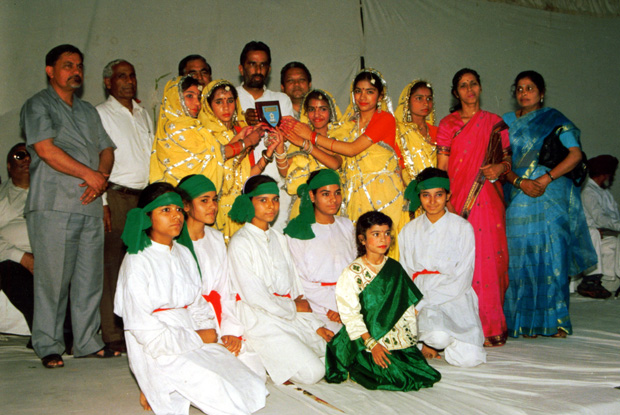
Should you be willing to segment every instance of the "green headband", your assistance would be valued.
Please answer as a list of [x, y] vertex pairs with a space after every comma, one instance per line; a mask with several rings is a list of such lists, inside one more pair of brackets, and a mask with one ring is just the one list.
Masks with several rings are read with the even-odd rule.
[[168, 192], [159, 196], [148, 204], [143, 208], [134, 208], [128, 212], [123, 232], [121, 238], [127, 247], [130, 254], [135, 254], [141, 251], [145, 248], [151, 245], [151, 241], [145, 231], [153, 225], [150, 217], [146, 214], [161, 206], [175, 205], [183, 208], [183, 202], [181, 196], [174, 192]]
[[[168, 192], [159, 196], [143, 208], [134, 208], [128, 212], [123, 232], [121, 238], [127, 247], [127, 252], [134, 255], [153, 244], [145, 231], [152, 226], [152, 221], [147, 214], [160, 206], [175, 205], [179, 207], [183, 207], [183, 202], [181, 197], [178, 193], [172, 192]], [[180, 234], [177, 240], [181, 244], [187, 247], [191, 252], [196, 262], [199, 272], [200, 268], [194, 251], [192, 242], [187, 229], [186, 223], [184, 223]]]
[[307, 240], [312, 239], [316, 236], [310, 226], [316, 222], [315, 214], [313, 205], [309, 195], [309, 191], [318, 189], [325, 186], [332, 185], [336, 185], [340, 186], [340, 177], [338, 173], [330, 169], [322, 169], [306, 184], [300, 185], [297, 190], [297, 194], [301, 198], [300, 211], [299, 215], [290, 221], [286, 228], [284, 229], [284, 233], [295, 239]]
[[404, 195], [405, 199], [409, 200], [409, 212], [415, 212], [421, 204], [419, 197], [419, 191], [437, 188], [442, 188], [449, 192], [450, 190], [450, 183], [448, 178], [438, 177], [433, 177], [421, 182], [414, 180], [410, 182], [405, 191]]
[[265, 194], [270, 194], [279, 195], [279, 189], [276, 182], [267, 182], [259, 185], [251, 192], [237, 196], [230, 211], [229, 211], [228, 216], [233, 220], [240, 223], [249, 222], [254, 218], [255, 214], [254, 207], [250, 199], [252, 197]]
[[186, 192], [191, 199], [194, 199], [199, 196], [205, 193], [212, 191], [216, 191], [215, 186], [212, 181], [205, 176], [200, 174], [196, 174], [198, 175], [193, 176], [179, 184], [178, 187]]

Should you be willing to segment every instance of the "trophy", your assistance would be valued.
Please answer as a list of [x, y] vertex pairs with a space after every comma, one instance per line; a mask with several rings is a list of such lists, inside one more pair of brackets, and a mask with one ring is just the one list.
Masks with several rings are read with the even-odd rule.
[[278, 101], [263, 101], [261, 102], [256, 102], [255, 107], [258, 115], [259, 121], [263, 122], [273, 127], [277, 127], [279, 125], [281, 118], [281, 112], [280, 107]]

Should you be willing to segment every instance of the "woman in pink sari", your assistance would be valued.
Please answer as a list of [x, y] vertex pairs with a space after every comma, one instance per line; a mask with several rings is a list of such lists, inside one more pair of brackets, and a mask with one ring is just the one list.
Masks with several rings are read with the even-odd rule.
[[511, 169], [511, 157], [507, 127], [500, 117], [480, 109], [481, 80], [475, 70], [464, 68], [457, 72], [453, 79], [452, 93], [459, 102], [450, 115], [441, 120], [437, 134], [438, 156], [438, 168], [448, 171], [452, 193], [450, 210], [469, 220], [475, 231], [476, 254], [473, 287], [479, 299], [479, 313], [487, 347], [504, 345], [507, 337], [507, 328], [503, 310], [504, 295], [508, 285], [508, 252], [506, 236], [504, 196], [501, 184], [496, 180]]

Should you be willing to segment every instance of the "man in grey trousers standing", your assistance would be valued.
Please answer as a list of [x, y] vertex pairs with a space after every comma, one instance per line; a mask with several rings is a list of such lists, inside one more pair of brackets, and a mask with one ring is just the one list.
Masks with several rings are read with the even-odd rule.
[[49, 83], [48, 87], [27, 100], [21, 111], [21, 123], [32, 157], [30, 168], [31, 178], [30, 190], [26, 203], [25, 212], [29, 237], [35, 259], [34, 272], [34, 291], [35, 301], [32, 340], [35, 351], [46, 368], [57, 368], [65, 366], [61, 355], [64, 351], [63, 326], [68, 298], [70, 302], [75, 357], [111, 357], [119, 354], [106, 349], [98, 333], [100, 322], [99, 310], [102, 288], [104, 231], [101, 195], [105, 190], [114, 158], [114, 145], [102, 126], [98, 113], [92, 105], [79, 99], [74, 93], [83, 85], [83, 54], [73, 45], [59, 45], [46, 54], [45, 69]]

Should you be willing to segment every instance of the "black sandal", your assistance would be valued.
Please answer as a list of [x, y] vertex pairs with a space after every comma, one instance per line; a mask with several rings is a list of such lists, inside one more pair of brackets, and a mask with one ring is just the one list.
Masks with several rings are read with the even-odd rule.
[[41, 361], [44, 367], [52, 369], [56, 368], [60, 368], [64, 367], [64, 362], [60, 354], [52, 354], [42, 358]]
[[[118, 357], [122, 356], [122, 354], [107, 347], [104, 347], [98, 351], [87, 355], [78, 357], [79, 358], [98, 358], [102, 359], [109, 358]], [[103, 351], [103, 354], [99, 354], [99, 353]]]

